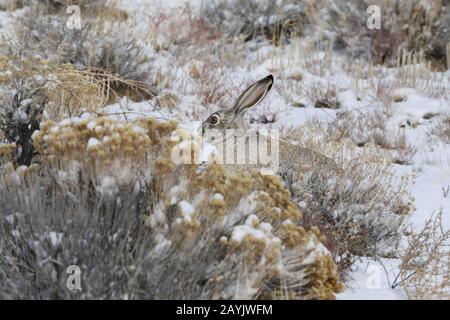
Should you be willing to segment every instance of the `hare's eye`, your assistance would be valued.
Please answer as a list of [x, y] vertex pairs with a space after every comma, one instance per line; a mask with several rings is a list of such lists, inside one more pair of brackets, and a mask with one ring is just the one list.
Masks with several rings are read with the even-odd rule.
[[220, 119], [218, 115], [212, 115], [209, 119], [209, 123], [212, 125], [217, 125], [220, 121]]

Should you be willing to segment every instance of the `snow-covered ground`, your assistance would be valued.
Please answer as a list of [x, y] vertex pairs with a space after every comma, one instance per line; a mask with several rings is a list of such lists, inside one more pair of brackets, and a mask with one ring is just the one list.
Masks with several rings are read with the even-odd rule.
[[399, 285], [394, 289], [391, 288], [396, 279], [398, 272], [398, 259], [383, 259], [382, 263], [364, 258], [353, 266], [353, 270], [351, 275], [352, 279], [346, 284], [347, 288], [343, 293], [338, 294], [338, 299], [347, 300], [394, 300], [405, 299], [408, 298]]

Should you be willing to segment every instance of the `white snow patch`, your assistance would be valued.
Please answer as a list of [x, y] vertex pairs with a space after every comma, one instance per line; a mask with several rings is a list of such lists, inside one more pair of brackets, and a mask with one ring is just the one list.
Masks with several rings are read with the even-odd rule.
[[101, 144], [101, 143], [98, 139], [91, 137], [88, 141], [88, 142], [87, 148], [90, 149], [88, 148], [93, 148]]

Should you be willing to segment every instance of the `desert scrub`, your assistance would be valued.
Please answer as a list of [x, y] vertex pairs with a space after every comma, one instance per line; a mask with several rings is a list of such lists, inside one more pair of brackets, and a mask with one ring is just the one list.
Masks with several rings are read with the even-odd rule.
[[0, 79], [0, 90], [2, 91], [0, 95], [0, 130], [3, 142], [16, 145], [14, 160], [21, 165], [30, 165], [35, 153], [31, 137], [34, 131], [38, 129], [45, 108], [48, 102], [48, 97], [45, 90], [42, 86], [44, 82], [39, 80], [23, 79], [15, 77], [12, 71], [4, 64], [1, 68], [6, 67], [7, 70], [3, 70], [2, 75], [7, 75], [2, 79]]
[[46, 117], [53, 120], [58, 120], [68, 117], [80, 116], [84, 112], [100, 114], [102, 107], [118, 98], [121, 94], [115, 89], [119, 86], [126, 87], [131, 92], [139, 93], [144, 91], [149, 95], [153, 93], [147, 90], [145, 85], [139, 82], [121, 78], [116, 75], [95, 69], [85, 69], [81, 70], [72, 64], [60, 64], [50, 59], [44, 59], [40, 56], [25, 58], [8, 49], [3, 47], [0, 53], [0, 84], [1, 96], [6, 99], [10, 96], [20, 91], [17, 87], [20, 82], [31, 88], [38, 89], [46, 94], [48, 102], [45, 109]]
[[[255, 172], [230, 173], [222, 165], [176, 165], [172, 160], [172, 153], [180, 147], [178, 136], [188, 134], [180, 131], [174, 122], [159, 122], [153, 119], [140, 119], [133, 122], [124, 122], [103, 118], [91, 119], [70, 119], [59, 122], [45, 122], [33, 136], [36, 149], [39, 153], [40, 166], [14, 168], [11, 164], [3, 164], [0, 185], [0, 244], [3, 249], [0, 261], [0, 270], [10, 270], [7, 274], [0, 272], [0, 297], [5, 298], [53, 298], [172, 299], [267, 298], [332, 299], [341, 286], [336, 267], [328, 250], [322, 245], [323, 237], [316, 228], [306, 229], [301, 224], [302, 215], [279, 179], [274, 176], [263, 176]], [[71, 294], [65, 287], [65, 268], [73, 263], [81, 267], [83, 291]], [[197, 148], [198, 141], [194, 140], [191, 148]]]
[[10, 96], [21, 92], [19, 84], [30, 89], [31, 91], [38, 90], [45, 95], [47, 100], [45, 112], [47, 117], [51, 119], [58, 120], [67, 117], [78, 116], [85, 112], [95, 112], [100, 110], [108, 101], [108, 95], [115, 95], [109, 87], [105, 86], [108, 80], [106, 74], [104, 80], [98, 78], [97, 74], [91, 72], [78, 70], [71, 64], [60, 65], [48, 60], [43, 59], [39, 57], [32, 57], [25, 59], [10, 52], [2, 52], [0, 57], [4, 62], [3, 66], [0, 63], [0, 85], [3, 93], [2, 97], [7, 99]]
[[116, 8], [117, 0], [6, 0], [6, 7], [13, 10], [18, 8], [29, 7], [31, 6], [41, 14], [66, 14], [67, 7], [74, 5], [79, 7], [83, 16], [91, 16], [96, 15], [102, 18], [110, 18], [114, 17], [116, 18], [121, 17], [125, 19], [128, 17], [125, 11], [120, 10]]
[[361, 147], [373, 145], [380, 149], [379, 151], [382, 153], [394, 163], [401, 164], [410, 164], [417, 150], [407, 139], [404, 132], [401, 127], [395, 128], [387, 124], [389, 120], [392, 112], [389, 107], [375, 108], [366, 112], [352, 111], [345, 111], [337, 113], [336, 118], [332, 121], [328, 123], [320, 123], [316, 121], [315, 125], [321, 127], [327, 134], [330, 140], [338, 142], [344, 139], [349, 139], [357, 146]]
[[442, 210], [436, 214], [433, 214], [425, 223], [422, 229], [410, 232], [407, 239], [407, 244], [402, 251], [401, 256], [400, 272], [395, 285], [402, 285], [409, 299], [443, 299], [448, 300], [450, 297], [450, 253], [448, 249], [450, 245], [450, 231], [446, 230], [442, 223]]
[[335, 160], [338, 165], [342, 168], [341, 172], [330, 171], [318, 166], [313, 166], [303, 172], [293, 172], [291, 163], [302, 161], [301, 153], [292, 152], [290, 158], [281, 165], [281, 177], [297, 202], [299, 202], [304, 212], [304, 224], [317, 226], [326, 237], [325, 245], [334, 255], [340, 270], [344, 275], [357, 256], [395, 256], [401, 234], [400, 230], [407, 214], [413, 210], [413, 200], [408, 192], [411, 184], [411, 177], [403, 177], [399, 180], [395, 180], [392, 175], [393, 172], [388, 160], [384, 157], [374, 148], [358, 148], [349, 141], [334, 142], [326, 140], [326, 134], [319, 128], [310, 125], [287, 133], [285, 138], [298, 145], [324, 154]]
[[[345, 48], [353, 56], [362, 56], [375, 63], [381, 63], [394, 64], [398, 54], [401, 50], [414, 51], [418, 52], [423, 49], [428, 59], [434, 61], [436, 65], [445, 68], [446, 62], [446, 47], [450, 39], [450, 9], [445, 0], [434, 0], [425, 2], [418, 0], [411, 1], [405, 0], [373, 1], [335, 1], [323, 0], [316, 4], [321, 7], [326, 9], [313, 16], [315, 24], [320, 31], [328, 37], [334, 38], [337, 45]], [[381, 30], [371, 30], [366, 27], [368, 15], [366, 11], [371, 4], [380, 6], [382, 14], [389, 16], [389, 19], [381, 19]], [[330, 31], [330, 26], [334, 27]]]
[[258, 37], [265, 37], [277, 44], [281, 43], [292, 37], [303, 35], [305, 25], [307, 21], [309, 4], [307, 1], [297, 0], [284, 0], [280, 1], [272, 0], [257, 1], [253, 0], [249, 1], [235, 0], [230, 1], [224, 0], [204, 2], [202, 9], [202, 16], [212, 25], [229, 37], [233, 38], [242, 37], [244, 41], [248, 41]]
[[[307, 33], [312, 37], [318, 39], [328, 39], [333, 41], [336, 48], [343, 49], [352, 57], [362, 57], [377, 64], [394, 64], [398, 54], [401, 50], [416, 51], [424, 50], [428, 60], [432, 60], [440, 68], [446, 68], [446, 48], [450, 40], [450, 9], [445, 0], [419, 1], [398, 0], [380, 1], [341, 0], [337, 1], [323, 0], [318, 1], [288, 0], [279, 1], [271, 0], [259, 1], [223, 0], [209, 2], [203, 6], [202, 14], [208, 22], [229, 37], [241, 37], [245, 40], [250, 40], [256, 37], [266, 37], [278, 44], [288, 41], [294, 37], [303, 36]], [[366, 9], [371, 5], [378, 5], [389, 19], [381, 19], [381, 30], [371, 30], [367, 28], [367, 20], [369, 16]]]
[[447, 144], [450, 144], [450, 114], [448, 113], [439, 116], [435, 124], [429, 129], [428, 133], [427, 133], [430, 138], [431, 141], [433, 136], [437, 137], [443, 142]]
[[111, 98], [118, 95], [111, 87], [110, 82], [115, 81], [132, 86], [137, 85], [132, 82], [118, 78], [112, 74], [93, 72], [88, 70], [80, 71], [70, 64], [60, 65], [48, 60], [36, 57], [25, 59], [6, 51], [0, 53], [0, 137], [2, 142], [15, 143], [17, 147], [16, 151], [15, 162], [20, 165], [29, 165], [35, 154], [31, 136], [35, 130], [39, 129], [40, 122], [44, 119], [59, 120], [66, 117], [78, 116], [86, 112], [98, 114]]
[[339, 98], [339, 93], [344, 90], [341, 85], [327, 81], [325, 83], [317, 81], [311, 81], [313, 82], [303, 84], [301, 85], [303, 94], [313, 104], [315, 108], [337, 109], [341, 107], [341, 102]]
[[133, 87], [122, 82], [111, 81], [110, 86], [116, 90], [127, 94], [136, 99], [143, 99], [155, 94], [145, 83], [150, 79], [151, 57], [145, 47], [132, 35], [126, 18], [121, 19], [113, 16], [110, 21], [102, 15], [104, 9], [83, 16], [81, 29], [67, 27], [67, 17], [64, 11], [49, 12], [39, 4], [34, 4], [29, 7], [18, 17], [15, 26], [17, 41], [11, 42], [12, 50], [18, 50], [28, 56], [38, 55], [59, 64], [71, 63], [81, 70], [89, 69], [98, 72], [100, 77], [104, 73], [112, 74], [119, 78], [135, 81], [147, 90], [138, 90], [132, 91]]

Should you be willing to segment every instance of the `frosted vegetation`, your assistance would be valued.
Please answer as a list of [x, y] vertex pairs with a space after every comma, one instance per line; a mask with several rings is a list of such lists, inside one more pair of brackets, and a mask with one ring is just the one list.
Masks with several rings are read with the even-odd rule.
[[[369, 30], [366, 26], [368, 1], [292, 0], [137, 1], [2, 0], [0, 10], [0, 298], [61, 299], [378, 299], [448, 299], [450, 292], [450, 61], [450, 4], [444, 0], [408, 0], [369, 1], [382, 7], [382, 30]], [[282, 155], [277, 175], [263, 175], [254, 168], [239, 168], [213, 163], [212, 158], [199, 151], [203, 146], [195, 127], [214, 111], [229, 109], [244, 88], [271, 73], [275, 84], [262, 102], [245, 114], [245, 121], [252, 130], [278, 128], [283, 141], [299, 147]], [[179, 135], [191, 139], [181, 145], [197, 160], [187, 165], [172, 162]], [[66, 267], [80, 266], [83, 290], [68, 290]], [[81, 28], [68, 27], [68, 3], [80, 6]], [[295, 150], [308, 150], [330, 160], [338, 169], [333, 171], [323, 162], [305, 158], [305, 153]]]

